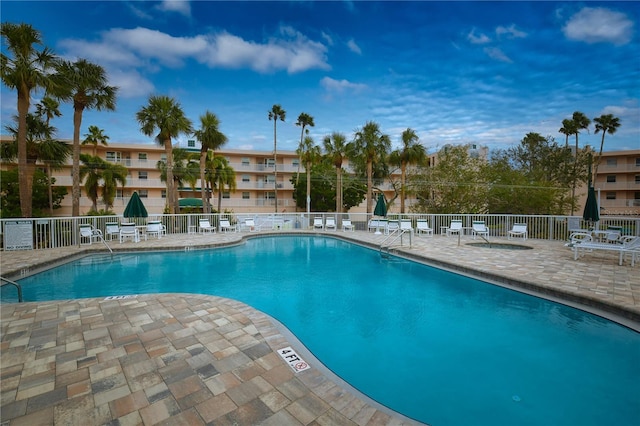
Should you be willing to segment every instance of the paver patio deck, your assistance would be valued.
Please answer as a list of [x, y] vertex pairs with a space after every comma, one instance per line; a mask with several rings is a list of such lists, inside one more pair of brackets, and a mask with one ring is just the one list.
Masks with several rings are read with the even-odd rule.
[[[10, 425], [64, 424], [69, 425], [105, 424], [118, 425], [232, 424], [247, 425], [381, 425], [416, 424], [359, 394], [320, 365], [289, 332], [266, 315], [240, 302], [211, 296], [183, 294], [157, 294], [107, 300], [100, 298], [1, 305], [0, 347], [0, 422]], [[563, 243], [538, 240], [514, 241], [534, 248], [520, 251], [487, 249], [468, 246], [469, 238], [435, 236], [414, 236], [411, 247], [397, 248], [399, 254], [504, 284], [522, 287], [585, 305], [640, 331], [640, 266], [618, 265], [615, 253], [591, 253], [576, 261]], [[106, 248], [100, 244], [96, 245], [49, 250], [2, 252], [0, 262], [2, 275], [9, 278], [36, 272], [40, 267]], [[249, 234], [229, 233], [209, 235], [171, 235], [138, 243], [112, 243], [113, 250], [145, 250], [198, 248], [238, 243]], [[376, 248], [386, 237], [365, 232], [324, 231], [312, 234], [333, 235]], [[291, 345], [313, 368], [296, 374], [275, 351]]]

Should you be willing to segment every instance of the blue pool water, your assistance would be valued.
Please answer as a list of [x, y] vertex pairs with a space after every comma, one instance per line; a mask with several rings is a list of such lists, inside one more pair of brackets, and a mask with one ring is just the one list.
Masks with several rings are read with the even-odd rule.
[[[433, 425], [638, 425], [640, 421], [640, 333], [578, 310], [409, 261], [381, 259], [378, 252], [332, 238], [284, 236], [252, 239], [240, 246], [211, 250], [174, 253], [152, 253], [92, 256], [21, 280], [26, 301], [169, 292], [184, 292], [217, 295], [242, 301], [282, 321], [326, 366], [368, 396], [408, 416]], [[2, 288], [3, 301], [15, 296], [15, 289]]]

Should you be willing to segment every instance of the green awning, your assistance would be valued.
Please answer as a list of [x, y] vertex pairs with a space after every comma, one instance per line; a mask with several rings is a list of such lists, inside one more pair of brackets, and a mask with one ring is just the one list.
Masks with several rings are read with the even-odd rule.
[[179, 204], [180, 208], [187, 207], [199, 207], [201, 208], [203, 206], [202, 199], [198, 198], [184, 198], [179, 200]]

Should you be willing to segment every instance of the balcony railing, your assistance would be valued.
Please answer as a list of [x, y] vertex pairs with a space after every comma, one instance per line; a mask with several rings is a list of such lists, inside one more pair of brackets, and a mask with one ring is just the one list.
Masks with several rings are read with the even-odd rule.
[[[0, 219], [0, 233], [3, 251], [6, 244], [11, 244], [11, 249], [15, 249], [15, 230], [19, 228], [20, 249], [47, 249], [79, 245], [79, 224], [88, 223], [105, 233], [106, 222], [123, 221], [122, 216], [110, 216], [98, 216], [39, 218], [24, 219], [20, 218]], [[453, 219], [462, 220], [465, 227], [471, 227], [473, 220], [484, 220], [490, 232], [490, 238], [507, 236], [508, 231], [512, 229], [514, 223], [527, 223], [529, 238], [562, 241], [568, 239], [570, 227], [588, 228], [589, 224], [583, 221], [581, 217], [555, 216], [498, 215], [428, 214], [404, 214], [402, 215], [388, 215], [387, 220], [405, 218], [411, 219], [414, 227], [418, 219], [427, 219], [435, 234], [440, 234], [444, 227], [448, 227]], [[339, 227], [343, 218], [349, 218], [356, 229], [364, 232], [368, 231], [368, 221], [372, 216], [365, 213], [342, 214], [315, 212], [308, 217], [305, 213], [283, 212], [278, 214], [270, 213], [260, 213], [262, 207], [270, 208], [275, 206], [275, 199], [245, 200], [248, 206], [255, 205], [257, 213], [230, 214], [204, 214], [150, 215], [155, 219], [161, 220], [165, 225], [169, 234], [189, 233], [189, 226], [197, 225], [199, 217], [208, 217], [211, 223], [217, 226], [220, 216], [229, 217], [235, 222], [245, 217], [253, 217], [262, 221], [287, 225], [276, 229], [306, 228], [315, 216], [334, 217]], [[609, 216], [602, 217], [598, 225], [601, 230], [610, 226], [622, 227], [624, 235], [640, 236], [640, 217]], [[292, 200], [278, 200], [278, 210], [295, 210]], [[133, 220], [140, 225], [146, 223], [147, 219], [141, 218]]]

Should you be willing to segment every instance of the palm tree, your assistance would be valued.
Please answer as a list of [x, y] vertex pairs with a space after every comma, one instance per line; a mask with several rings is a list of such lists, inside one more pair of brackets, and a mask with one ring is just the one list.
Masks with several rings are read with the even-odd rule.
[[274, 122], [274, 178], [275, 200], [275, 212], [278, 213], [278, 197], [277, 168], [277, 143], [276, 124], [278, 119], [284, 122], [286, 117], [286, 111], [278, 104], [274, 104], [271, 111], [268, 112], [268, 117], [270, 121], [273, 120]]
[[602, 136], [600, 148], [595, 168], [594, 176], [597, 176], [598, 168], [601, 158], [604, 144], [605, 134], [608, 133], [612, 135], [615, 133], [620, 126], [620, 122], [619, 118], [614, 116], [611, 114], [605, 114], [593, 119], [595, 123], [595, 132], [596, 134], [602, 131]]
[[208, 180], [212, 187], [218, 191], [218, 196], [217, 211], [221, 213], [221, 202], [222, 196], [225, 186], [232, 192], [236, 190], [236, 178], [234, 169], [229, 164], [227, 159], [223, 157], [218, 156], [212, 158], [210, 164], [210, 168], [208, 172]]
[[306, 183], [306, 209], [307, 215], [309, 215], [311, 202], [310, 196], [311, 192], [311, 166], [320, 156], [320, 148], [314, 144], [313, 139], [308, 136], [303, 139], [296, 152], [305, 166], [307, 182]]
[[33, 174], [27, 161], [27, 116], [30, 106], [31, 92], [39, 88], [49, 89], [53, 84], [50, 72], [55, 65], [57, 60], [50, 49], [46, 47], [38, 51], [33, 45], [42, 45], [41, 34], [30, 25], [24, 23], [18, 24], [3, 22], [0, 28], [0, 33], [12, 58], [2, 53], [0, 57], [0, 74], [3, 82], [8, 88], [17, 90], [17, 108], [18, 114], [17, 141], [18, 174], [20, 201], [20, 208], [22, 217], [32, 217], [32, 196]]
[[123, 188], [126, 184], [126, 178], [128, 174], [128, 169], [120, 164], [114, 164], [106, 161], [105, 167], [102, 172], [102, 179], [103, 183], [102, 190], [102, 197], [106, 211], [111, 210], [117, 191], [117, 187], [119, 183]]
[[344, 205], [342, 197], [343, 193], [342, 186], [342, 164], [347, 156], [347, 148], [346, 137], [341, 133], [335, 132], [330, 136], [326, 136], [323, 141], [324, 149], [326, 153], [336, 168], [336, 212], [341, 214]]
[[36, 115], [42, 117], [46, 117], [46, 124], [49, 125], [51, 119], [55, 117], [59, 117], [62, 115], [59, 109], [59, 102], [55, 99], [48, 96], [44, 96], [36, 106]]
[[[186, 181], [190, 186], [194, 191], [197, 181], [199, 172], [198, 155], [190, 152], [183, 148], [176, 148], [172, 150], [172, 169], [171, 174], [173, 181], [173, 197], [179, 205], [179, 189], [183, 186]], [[161, 181], [166, 183], [168, 178], [168, 165], [166, 161], [162, 160], [157, 162], [156, 167], [160, 172]]]
[[[71, 152], [71, 147], [63, 141], [52, 140], [52, 136], [56, 131], [55, 127], [51, 126], [44, 120], [42, 116], [32, 114], [28, 114], [26, 118], [27, 128], [27, 162], [30, 179], [33, 179], [33, 173], [37, 162], [40, 161], [44, 163], [47, 171], [47, 178], [49, 202], [49, 213], [53, 216], [53, 210], [52, 169], [60, 169], [66, 162]], [[18, 151], [17, 142], [18, 126], [7, 125], [5, 127], [13, 136], [15, 144], [8, 144], [3, 151], [3, 157], [7, 160], [12, 161], [16, 156]], [[18, 123], [18, 118], [16, 115], [13, 120]]]
[[91, 63], [85, 59], [80, 59], [75, 62], [63, 61], [58, 68], [59, 77], [65, 84], [55, 93], [61, 100], [72, 100], [74, 109], [73, 120], [74, 129], [73, 136], [73, 155], [72, 176], [73, 180], [72, 197], [72, 216], [79, 216], [80, 190], [80, 134], [83, 112], [90, 109], [95, 109], [99, 111], [106, 110], [115, 111], [117, 87], [109, 86], [105, 70], [99, 65]]
[[561, 127], [558, 131], [566, 136], [565, 143], [565, 147], [569, 148], [568, 147], [568, 142], [569, 136], [576, 134], [577, 130], [576, 126], [574, 121], [570, 119], [564, 119], [562, 122], [563, 127]]
[[227, 137], [219, 131], [220, 122], [216, 115], [208, 111], [204, 115], [200, 116], [201, 128], [194, 133], [194, 137], [201, 142], [200, 161], [199, 165], [200, 169], [201, 195], [204, 213], [210, 213], [210, 206], [207, 193], [205, 186], [205, 169], [207, 158], [207, 152], [210, 150], [215, 151], [224, 145], [227, 141]]
[[426, 151], [423, 145], [418, 142], [419, 138], [413, 129], [407, 128], [402, 134], [402, 145], [401, 149], [396, 150], [391, 154], [390, 161], [395, 164], [399, 165], [401, 169], [401, 191], [400, 195], [401, 199], [401, 205], [400, 212], [405, 213], [406, 176], [406, 171], [407, 165], [422, 164], [426, 158]]
[[172, 139], [182, 133], [189, 134], [193, 133], [191, 121], [185, 115], [178, 102], [173, 98], [166, 96], [155, 96], [151, 95], [148, 101], [148, 105], [144, 107], [136, 113], [136, 118], [141, 127], [141, 132], [148, 136], [152, 136], [157, 132], [155, 138], [157, 143], [165, 148], [167, 165], [167, 176], [166, 183], [167, 187], [168, 209], [170, 214], [175, 214], [179, 209], [177, 200], [174, 196], [173, 185], [173, 164]]
[[104, 146], [108, 146], [109, 135], [104, 134], [104, 130], [94, 125], [90, 125], [88, 129], [89, 133], [85, 134], [85, 138], [80, 145], [86, 145], [90, 144], [93, 145], [93, 156], [97, 156], [97, 145], [100, 144]]
[[[302, 112], [299, 116], [295, 125], [297, 126], [301, 126], [300, 148], [303, 144], [303, 139], [304, 135], [309, 133], [309, 129], [306, 129], [307, 126], [314, 127], [315, 125], [313, 117], [306, 113]], [[300, 171], [300, 163], [299, 161], [296, 179], [296, 184], [298, 183]]]
[[[66, 143], [48, 138], [39, 143], [40, 159], [45, 163], [48, 183], [49, 214], [53, 216], [53, 185], [52, 170], [58, 170], [62, 168], [72, 153], [72, 147]], [[50, 120], [55, 117], [59, 117], [62, 115], [59, 109], [59, 102], [53, 98], [46, 96], [36, 105], [36, 115], [42, 119], [44, 118], [46, 126], [50, 126]]]
[[382, 134], [377, 123], [373, 122], [367, 122], [360, 130], [356, 132], [354, 140], [352, 143], [353, 148], [352, 155], [355, 158], [360, 158], [366, 165], [367, 187], [367, 206], [366, 213], [369, 214], [372, 212], [373, 200], [372, 196], [373, 180], [373, 167], [374, 163], [379, 163], [387, 154], [391, 146], [390, 140], [388, 135]]
[[573, 172], [574, 178], [572, 189], [572, 205], [571, 214], [574, 215], [575, 205], [575, 193], [577, 182], [577, 170], [579, 150], [579, 144], [578, 140], [579, 134], [581, 129], [587, 129], [590, 123], [590, 119], [583, 113], [579, 111], [575, 111], [572, 116], [572, 120], [575, 132], [575, 147], [574, 168]]
[[87, 154], [80, 154], [80, 160], [82, 164], [79, 171], [79, 176], [81, 180], [85, 180], [84, 188], [88, 198], [92, 201], [92, 211], [97, 211], [97, 202], [99, 195], [99, 188], [103, 170], [107, 167], [107, 162], [99, 157], [91, 156]]

